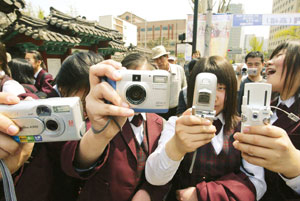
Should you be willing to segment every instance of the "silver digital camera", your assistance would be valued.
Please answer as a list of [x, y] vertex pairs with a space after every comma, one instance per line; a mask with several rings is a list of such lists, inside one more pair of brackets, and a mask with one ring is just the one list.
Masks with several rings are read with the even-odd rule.
[[267, 83], [246, 83], [245, 86], [243, 100], [241, 108], [242, 114], [242, 131], [244, 126], [254, 126], [263, 125], [269, 122], [272, 113], [270, 105], [271, 95], [272, 89], [272, 85]]
[[248, 68], [247, 72], [248, 70], [248, 75], [252, 76], [256, 76], [258, 72], [258, 69], [256, 68]]
[[216, 95], [217, 82], [217, 78], [215, 74], [211, 73], [201, 73], [197, 75], [195, 83], [194, 95], [193, 102], [192, 111], [193, 115], [200, 116], [200, 117], [213, 119], [216, 115], [216, 111], [214, 110]]
[[83, 116], [82, 105], [79, 97], [69, 97], [67, 98], [52, 98], [27, 101], [22, 101], [15, 105], [0, 105], [0, 112], [11, 119], [20, 127], [20, 131], [18, 135], [13, 137], [17, 142], [44, 142], [65, 141], [80, 140], [86, 130], [85, 122]]
[[130, 107], [136, 112], [159, 113], [164, 113], [168, 112], [169, 107], [170, 87], [170, 76], [169, 72], [162, 70], [119, 70], [119, 72], [122, 76], [122, 80], [116, 82], [111, 80], [107, 78], [102, 78], [106, 81], [115, 89], [122, 99], [129, 103]]

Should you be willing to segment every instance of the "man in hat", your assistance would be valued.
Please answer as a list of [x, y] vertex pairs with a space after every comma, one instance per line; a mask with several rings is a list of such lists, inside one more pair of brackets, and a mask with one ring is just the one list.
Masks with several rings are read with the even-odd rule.
[[184, 69], [180, 66], [176, 64], [170, 64], [168, 60], [170, 52], [167, 52], [164, 46], [157, 46], [152, 49], [152, 58], [160, 70], [165, 70], [171, 73], [171, 89], [170, 94], [172, 94], [170, 101], [169, 110], [169, 112], [164, 114], [159, 114], [167, 120], [171, 116], [177, 115], [176, 114], [176, 110], [177, 110], [179, 94], [181, 89], [186, 86], [186, 79], [184, 71]]

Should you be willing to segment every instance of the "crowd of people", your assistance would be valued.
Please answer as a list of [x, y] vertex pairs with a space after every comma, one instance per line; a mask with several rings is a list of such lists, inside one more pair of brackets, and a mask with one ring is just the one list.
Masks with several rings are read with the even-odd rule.
[[[205, 200], [217, 201], [222, 200], [300, 200], [300, 122], [292, 121], [287, 114], [275, 109], [268, 124], [261, 126], [249, 126], [241, 128], [241, 101], [245, 84], [251, 82], [266, 82], [272, 84], [273, 95], [271, 104], [300, 117], [300, 41], [287, 41], [277, 47], [266, 63], [262, 52], [251, 52], [244, 58], [248, 69], [248, 75], [243, 78], [240, 65], [235, 72], [228, 59], [218, 56], [202, 57], [198, 51], [193, 53], [193, 59], [183, 67], [176, 64], [176, 59], [162, 46], [153, 47], [151, 59], [139, 53], [131, 53], [124, 58], [121, 63], [111, 60], [105, 60], [98, 54], [91, 52], [81, 52], [70, 55], [63, 62], [55, 79], [46, 70], [41, 54], [37, 51], [27, 51], [24, 58], [13, 58], [8, 62], [5, 46], [0, 43], [0, 104], [10, 105], [25, 101], [55, 97], [68, 97], [79, 96], [83, 106], [83, 114], [86, 124], [86, 132], [80, 141], [41, 143], [17, 143], [11, 136], [17, 135], [20, 129], [13, 121], [0, 112], [0, 159], [4, 160], [13, 176], [17, 198], [23, 201], [54, 201], [65, 200], [92, 201], [96, 200], [119, 201], [125, 200], [144, 201], [180, 200], [184, 201]], [[135, 113], [128, 102], [122, 98], [110, 84], [100, 77], [106, 77], [114, 81], [122, 80], [119, 70], [149, 71], [158, 69], [168, 71], [171, 79], [172, 89], [170, 93], [169, 112], [161, 114], [147, 113]], [[193, 104], [196, 76], [203, 72], [215, 74], [218, 79], [215, 104], [216, 118], [212, 120], [193, 115], [191, 111]], [[266, 65], [266, 79], [260, 74]], [[5, 198], [1, 186], [0, 199]]]

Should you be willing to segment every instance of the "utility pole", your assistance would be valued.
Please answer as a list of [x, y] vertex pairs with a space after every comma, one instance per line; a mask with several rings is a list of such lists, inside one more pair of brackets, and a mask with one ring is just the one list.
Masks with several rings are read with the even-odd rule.
[[212, 0], [207, 0], [207, 5], [206, 20], [205, 37], [205, 45], [204, 56], [207, 57], [209, 56], [210, 50], [211, 33], [212, 31]]
[[147, 21], [145, 19], [145, 48], [147, 48]]
[[198, 0], [195, 0], [194, 5], [194, 14], [193, 18], [194, 16], [193, 23], [193, 35], [192, 48], [192, 52], [196, 51], [197, 41], [197, 36], [198, 20]]

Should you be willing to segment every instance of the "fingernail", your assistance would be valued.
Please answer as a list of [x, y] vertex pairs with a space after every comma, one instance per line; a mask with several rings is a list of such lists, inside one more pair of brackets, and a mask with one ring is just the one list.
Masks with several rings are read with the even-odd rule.
[[114, 70], [113, 75], [115, 79], [120, 79], [121, 78], [121, 74], [117, 71], [115, 71]]
[[8, 134], [16, 134], [19, 130], [19, 128], [14, 125], [10, 125], [7, 130], [8, 132]]
[[205, 119], [204, 123], [211, 123], [211, 121], [207, 119]]
[[7, 96], [6, 99], [9, 103], [15, 102], [19, 101], [19, 98], [15, 96]]
[[131, 109], [127, 109], [129, 110], [125, 110], [124, 112], [126, 116], [133, 116], [134, 115], [134, 111]]
[[123, 107], [129, 108], [130, 107], [128, 103], [124, 102], [122, 102], [121, 105]]
[[246, 133], [250, 131], [250, 128], [248, 127], [244, 127], [243, 130], [244, 133]]

